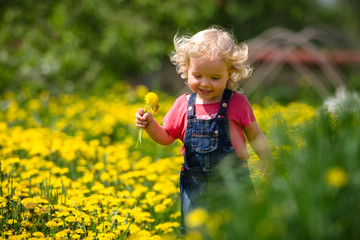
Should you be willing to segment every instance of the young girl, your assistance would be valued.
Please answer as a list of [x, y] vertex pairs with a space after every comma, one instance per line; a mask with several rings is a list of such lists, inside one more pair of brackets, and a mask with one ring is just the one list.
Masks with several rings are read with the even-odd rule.
[[[177, 98], [175, 102], [163, 120], [163, 126], [156, 121], [150, 113], [146, 113], [140, 108], [136, 114], [136, 126], [145, 129], [148, 134], [155, 142], [165, 145], [171, 144], [175, 139], [179, 139], [183, 142], [182, 153], [184, 157], [184, 163], [181, 170], [180, 181], [181, 215], [181, 224], [182, 234], [186, 231], [184, 220], [189, 212], [193, 209], [207, 204], [208, 185], [214, 175], [217, 166], [225, 157], [232, 153], [236, 154], [238, 158], [236, 167], [240, 168], [249, 173], [247, 162], [249, 157], [244, 134], [261, 161], [260, 171], [267, 173], [271, 155], [269, 147], [265, 138], [258, 126], [250, 104], [245, 96], [234, 91], [238, 80], [249, 76], [251, 69], [245, 63], [248, 56], [248, 49], [246, 44], [237, 44], [233, 35], [226, 31], [217, 27], [211, 27], [190, 37], [186, 36], [181, 37], [176, 35], [174, 39], [175, 50], [171, 56], [171, 61], [177, 66], [177, 71], [187, 82], [193, 94], [185, 94]], [[250, 175], [248, 174], [246, 179], [241, 180], [250, 182]]]

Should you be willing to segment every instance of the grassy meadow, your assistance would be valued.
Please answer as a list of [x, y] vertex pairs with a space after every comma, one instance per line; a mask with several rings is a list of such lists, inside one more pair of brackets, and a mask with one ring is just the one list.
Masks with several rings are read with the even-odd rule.
[[[179, 201], [179, 173], [183, 159], [180, 150], [182, 144], [178, 141], [169, 146], [158, 146], [143, 132], [142, 143], [135, 149], [139, 129], [136, 128], [134, 115], [139, 107], [144, 107], [144, 97], [148, 90], [145, 86], [132, 87], [118, 84], [102, 96], [59, 95], [55, 97], [44, 91], [34, 98], [27, 90], [17, 93], [8, 92], [0, 96], [0, 148], [1, 170], [0, 203], [0, 239], [179, 239], [180, 206]], [[213, 213], [198, 209], [189, 216], [188, 223], [192, 230], [185, 239], [345, 239], [356, 239], [360, 232], [356, 227], [360, 222], [360, 151], [359, 108], [329, 113], [321, 108], [298, 102], [284, 106], [266, 98], [262, 105], [253, 105], [255, 115], [271, 146], [274, 158], [273, 171], [270, 177], [264, 178], [258, 174], [258, 158], [251, 152], [250, 166], [252, 178], [258, 195], [245, 197], [241, 189], [229, 184], [226, 189], [231, 197], [227, 205], [217, 207]], [[160, 110], [155, 118], [160, 122], [173, 103], [174, 97], [156, 91], [159, 97]]]

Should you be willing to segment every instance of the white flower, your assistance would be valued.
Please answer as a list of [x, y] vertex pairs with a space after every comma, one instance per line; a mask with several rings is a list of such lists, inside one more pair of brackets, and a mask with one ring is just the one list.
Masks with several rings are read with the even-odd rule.
[[347, 111], [351, 112], [360, 111], [360, 97], [357, 93], [353, 92], [351, 93], [347, 91], [345, 87], [341, 87], [337, 89], [334, 97], [330, 97], [324, 100], [324, 106], [329, 112], [334, 113], [341, 111]]

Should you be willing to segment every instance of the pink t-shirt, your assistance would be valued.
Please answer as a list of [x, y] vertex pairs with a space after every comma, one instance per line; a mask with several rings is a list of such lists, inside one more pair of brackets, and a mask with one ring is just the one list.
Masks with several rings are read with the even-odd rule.
[[[246, 96], [235, 92], [230, 100], [227, 113], [230, 126], [230, 134], [232, 145], [240, 159], [247, 160], [249, 157], [247, 146], [244, 134], [244, 130], [251, 122], [256, 121], [252, 108]], [[172, 107], [163, 119], [163, 125], [169, 133], [174, 139], [180, 139], [183, 143], [187, 124], [187, 105], [188, 103], [187, 94], [184, 94], [178, 97]], [[200, 104], [195, 104], [196, 119], [210, 119], [215, 117], [218, 112], [220, 103]], [[181, 151], [184, 156], [184, 145]]]

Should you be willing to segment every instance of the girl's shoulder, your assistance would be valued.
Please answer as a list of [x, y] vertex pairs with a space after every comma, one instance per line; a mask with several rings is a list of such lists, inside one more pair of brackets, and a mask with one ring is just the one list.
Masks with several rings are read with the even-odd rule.
[[243, 104], [249, 104], [249, 102], [246, 96], [246, 95], [239, 93], [235, 91], [232, 96], [230, 101], [238, 104], [242, 103]]
[[183, 106], [186, 107], [188, 102], [188, 95], [190, 95], [186, 93], [184, 94], [183, 94], [177, 97], [173, 105], [173, 107], [177, 107], [178, 108]]
[[186, 93], [184, 94], [183, 94], [176, 98], [175, 102], [182, 103], [187, 103], [189, 98], [190, 94]]
[[255, 121], [255, 116], [254, 116], [252, 107], [246, 96], [246, 95], [236, 92], [234, 92], [229, 104], [229, 118], [234, 118], [238, 120], [246, 127], [250, 122]]

